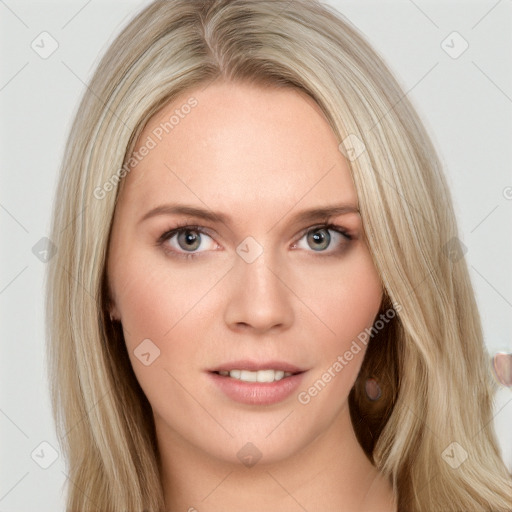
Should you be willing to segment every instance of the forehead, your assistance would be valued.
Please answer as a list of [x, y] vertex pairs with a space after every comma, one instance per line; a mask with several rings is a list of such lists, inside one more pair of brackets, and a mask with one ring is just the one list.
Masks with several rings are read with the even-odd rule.
[[220, 210], [226, 205], [255, 213], [263, 208], [283, 209], [299, 202], [315, 204], [321, 201], [358, 203], [347, 162], [338, 149], [338, 142], [319, 106], [304, 92], [291, 88], [265, 88], [250, 84], [217, 83], [206, 87], [186, 92], [158, 112], [148, 123], [137, 141], [134, 151], [139, 160], [125, 179], [123, 194], [127, 196], [132, 207], [139, 211], [179, 197]]

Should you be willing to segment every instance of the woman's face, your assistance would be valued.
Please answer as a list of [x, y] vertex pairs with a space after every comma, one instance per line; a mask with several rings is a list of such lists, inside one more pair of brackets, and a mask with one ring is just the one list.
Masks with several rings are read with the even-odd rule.
[[[152, 407], [159, 440], [224, 460], [238, 463], [261, 457], [261, 462], [274, 462], [297, 453], [321, 435], [335, 430], [348, 416], [347, 398], [362, 362], [366, 347], [357, 337], [373, 324], [382, 300], [381, 282], [363, 238], [363, 228], [357, 209], [357, 197], [346, 160], [338, 148], [338, 142], [318, 106], [307, 95], [290, 88], [261, 88], [254, 85], [217, 83], [183, 94], [151, 119], [134, 148], [137, 163], [126, 177], [116, 208], [108, 264], [114, 316], [122, 322], [127, 349], [137, 378]], [[314, 212], [333, 208], [333, 213]], [[173, 230], [190, 226], [180, 233]]]

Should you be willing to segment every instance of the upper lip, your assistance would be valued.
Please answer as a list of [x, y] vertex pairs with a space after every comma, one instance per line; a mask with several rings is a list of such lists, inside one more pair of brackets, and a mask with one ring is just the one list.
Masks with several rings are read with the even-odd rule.
[[307, 371], [292, 364], [282, 361], [263, 361], [239, 360], [221, 364], [209, 370], [211, 372], [228, 371], [237, 369], [238, 370], [244, 370], [253, 371], [273, 369], [274, 370], [279, 370], [292, 373], [299, 373]]

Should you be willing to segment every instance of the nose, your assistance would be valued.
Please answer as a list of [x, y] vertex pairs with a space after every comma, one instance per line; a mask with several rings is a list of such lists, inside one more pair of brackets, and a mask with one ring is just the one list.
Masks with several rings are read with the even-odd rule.
[[230, 273], [229, 291], [224, 314], [226, 324], [233, 330], [240, 331], [250, 331], [254, 333], [263, 334], [273, 330], [285, 330], [292, 325], [294, 314], [292, 305], [293, 295], [289, 284], [285, 282], [286, 274], [283, 264], [279, 264], [275, 258], [270, 258], [270, 253], [264, 249], [261, 255], [250, 263], [237, 256], [233, 269]]

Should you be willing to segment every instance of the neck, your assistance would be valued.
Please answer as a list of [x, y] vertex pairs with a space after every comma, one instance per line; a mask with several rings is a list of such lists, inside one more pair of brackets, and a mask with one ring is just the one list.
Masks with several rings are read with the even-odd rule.
[[396, 506], [390, 484], [370, 462], [358, 442], [351, 424], [348, 407], [345, 407], [329, 429], [321, 433], [306, 447], [285, 460], [268, 464], [258, 463], [251, 467], [215, 458], [189, 443], [175, 431], [171, 431], [160, 418], [155, 419], [161, 462], [162, 481], [167, 512], [207, 512], [262, 511], [288, 511], [317, 510], [343, 512], [395, 512]]

